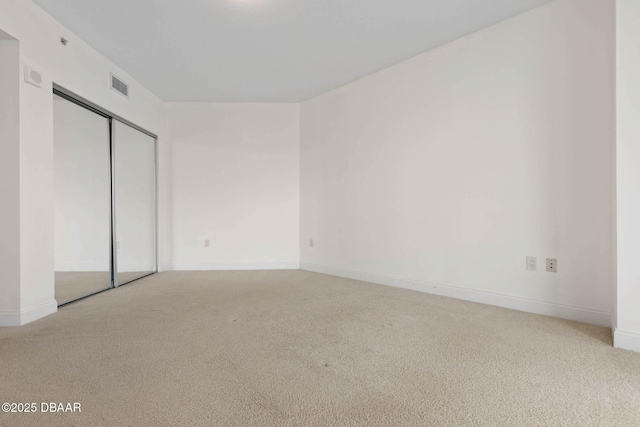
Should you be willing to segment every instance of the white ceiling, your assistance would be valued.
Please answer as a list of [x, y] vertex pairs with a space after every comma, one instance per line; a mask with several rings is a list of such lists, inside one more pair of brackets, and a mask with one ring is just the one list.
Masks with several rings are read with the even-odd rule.
[[217, 101], [234, 102], [301, 101], [337, 87], [550, 1], [546, 0], [217, 0], [33, 0], [54, 17], [166, 101]]

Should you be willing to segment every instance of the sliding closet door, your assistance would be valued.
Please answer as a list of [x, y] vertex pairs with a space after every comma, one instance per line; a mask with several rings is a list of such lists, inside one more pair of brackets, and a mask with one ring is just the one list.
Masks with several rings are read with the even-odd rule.
[[117, 284], [120, 285], [150, 274], [156, 272], [156, 156], [155, 139], [114, 119], [113, 131], [115, 184], [115, 235]]
[[111, 287], [111, 236], [110, 124], [109, 119], [54, 94], [54, 217], [55, 257], [55, 296], [59, 305]]

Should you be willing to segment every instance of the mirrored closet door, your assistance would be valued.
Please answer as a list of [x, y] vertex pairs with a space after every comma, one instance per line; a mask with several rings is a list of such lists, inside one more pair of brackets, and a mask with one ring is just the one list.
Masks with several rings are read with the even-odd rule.
[[54, 102], [55, 250], [55, 294], [58, 304], [62, 305], [133, 281], [157, 272], [156, 251], [156, 137], [140, 128], [61, 88], [55, 88]]
[[54, 207], [55, 271], [55, 298], [60, 305], [111, 287], [111, 206], [110, 119], [87, 109], [59, 96], [54, 95]]
[[140, 131], [118, 121], [114, 121], [115, 198], [116, 236], [116, 245], [117, 284], [121, 285], [156, 272], [156, 195], [155, 170], [156, 160], [155, 139]]

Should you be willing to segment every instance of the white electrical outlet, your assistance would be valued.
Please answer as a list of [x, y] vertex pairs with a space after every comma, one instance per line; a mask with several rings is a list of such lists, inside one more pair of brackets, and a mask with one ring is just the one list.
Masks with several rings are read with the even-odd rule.
[[210, 247], [210, 239], [205, 239], [204, 242], [204, 247], [206, 247], [206, 248]]
[[310, 238], [309, 245], [312, 249], [314, 246], [314, 240], [312, 239], [311, 240]]
[[117, 241], [117, 245], [116, 243], [117, 249], [120, 249], [120, 241]]
[[527, 256], [526, 259], [526, 266], [527, 270], [537, 271], [537, 257]]
[[547, 258], [546, 263], [546, 271], [549, 272], [553, 272], [553, 273], [557, 272], [557, 259]]

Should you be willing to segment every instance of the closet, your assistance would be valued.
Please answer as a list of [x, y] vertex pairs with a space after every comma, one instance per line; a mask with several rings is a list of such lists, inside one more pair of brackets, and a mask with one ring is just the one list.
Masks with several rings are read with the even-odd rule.
[[133, 281], [157, 272], [156, 136], [149, 132], [59, 87], [55, 87], [53, 96], [54, 124], [54, 179], [55, 297], [60, 306]]

